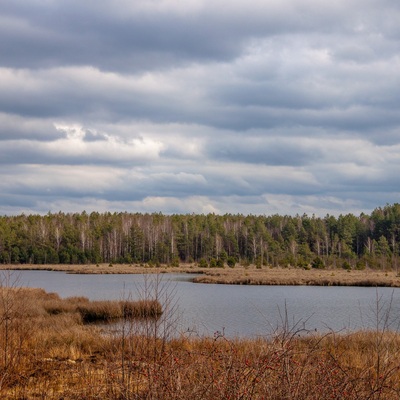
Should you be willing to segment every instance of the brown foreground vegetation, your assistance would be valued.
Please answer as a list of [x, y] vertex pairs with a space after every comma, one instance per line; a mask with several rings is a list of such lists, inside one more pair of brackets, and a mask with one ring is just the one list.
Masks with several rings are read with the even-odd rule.
[[34, 265], [30, 264], [12, 265], [4, 264], [0, 266], [0, 270], [38, 270], [61, 271], [76, 274], [149, 274], [172, 273], [193, 273], [199, 275], [192, 281], [201, 283], [256, 285], [304, 285], [327, 286], [361, 286], [384, 287], [400, 287], [400, 274], [393, 270], [374, 270], [370, 269], [360, 270], [345, 270], [341, 268], [331, 269], [313, 269], [307, 270], [299, 268], [256, 268], [253, 264], [247, 267], [239, 266], [232, 268], [202, 268], [195, 264], [182, 264], [178, 267], [163, 265], [157, 267], [146, 265], [129, 264], [65, 265], [61, 264], [49, 265]]
[[27, 289], [3, 284], [0, 293], [0, 399], [41, 399], [183, 399], [215, 400], [224, 399], [319, 399], [398, 399], [400, 395], [400, 334], [387, 330], [388, 313], [377, 303], [376, 322], [379, 329], [348, 334], [329, 333], [324, 335], [308, 332], [295, 324], [290, 327], [286, 320], [274, 334], [264, 338], [246, 339], [231, 339], [218, 332], [212, 337], [191, 337], [190, 333], [180, 334], [174, 329], [176, 320], [173, 298], [157, 284], [152, 287], [156, 290], [155, 296], [145, 293], [151, 302], [160, 301], [164, 313], [154, 318], [136, 318], [146, 315], [127, 312], [120, 314], [122, 318], [117, 330], [84, 323], [82, 309], [105, 309], [104, 304], [80, 298], [63, 299], [39, 289]]

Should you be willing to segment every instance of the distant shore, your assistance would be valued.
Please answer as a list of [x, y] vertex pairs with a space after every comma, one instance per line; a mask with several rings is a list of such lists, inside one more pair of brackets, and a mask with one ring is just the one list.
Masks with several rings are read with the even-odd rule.
[[308, 270], [293, 268], [271, 268], [265, 267], [258, 269], [254, 266], [245, 267], [239, 266], [232, 268], [201, 268], [193, 264], [182, 264], [178, 267], [165, 266], [153, 267], [140, 265], [116, 264], [63, 265], [65, 264], [41, 265], [24, 264], [18, 265], [5, 265], [0, 265], [0, 270], [38, 270], [59, 271], [76, 274], [132, 274], [173, 273], [186, 273], [199, 274], [192, 280], [196, 283], [230, 284], [239, 285], [295, 285], [332, 286], [400, 287], [400, 275], [393, 271], [364, 270], [360, 271], [356, 270], [347, 271], [342, 269]]
[[378, 271], [374, 270], [352, 271], [347, 271], [342, 269], [322, 270], [308, 270], [293, 268], [270, 268], [260, 269], [253, 268], [251, 269], [225, 269], [221, 271], [207, 271], [207, 274], [201, 275], [193, 280], [198, 283], [240, 284], [245, 285], [276, 285], [341, 286], [389, 287], [400, 287], [400, 277], [393, 271]]

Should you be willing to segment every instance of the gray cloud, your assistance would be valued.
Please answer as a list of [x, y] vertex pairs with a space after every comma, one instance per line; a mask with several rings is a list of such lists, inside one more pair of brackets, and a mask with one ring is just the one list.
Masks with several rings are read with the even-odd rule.
[[176, 65], [186, 61], [228, 60], [239, 56], [250, 39], [290, 32], [313, 31], [348, 30], [352, 28], [351, 14], [346, 14], [347, 6], [322, 4], [311, 1], [290, 2], [267, 2], [255, 1], [251, 4], [235, 1], [231, 2], [217, 1], [211, 7], [202, 2], [188, 1], [184, 6], [171, 1], [154, 2], [138, 1], [133, 4], [125, 1], [103, 1], [101, 5], [92, 1], [83, 2], [60, 1], [51, 3], [29, 2], [2, 4], [0, 10], [2, 21], [0, 33], [3, 38], [0, 51], [9, 55], [4, 62], [6, 66], [20, 68], [45, 68], [68, 65], [97, 65], [101, 69], [119, 71], [131, 71], [158, 68], [162, 65]]
[[218, 160], [227, 160], [246, 163], [263, 164], [267, 165], [300, 166], [307, 165], [321, 159], [322, 155], [320, 149], [313, 144], [298, 143], [292, 139], [288, 139], [282, 140], [278, 137], [253, 137], [244, 134], [239, 136], [233, 137], [228, 141], [224, 139], [214, 140], [209, 143], [208, 148], [210, 158]]
[[340, 0], [330, 4], [314, 0], [229, 1], [219, 0], [209, 4], [202, 0], [118, 1], [46, 1], [0, 2], [0, 213], [92, 210], [164, 211], [169, 212], [314, 213], [318, 214], [369, 211], [377, 206], [400, 201], [398, 172], [400, 165], [400, 60], [400, 4], [393, 0]]
[[55, 127], [53, 122], [44, 119], [34, 118], [24, 118], [20, 116], [0, 113], [0, 147], [3, 140], [17, 140], [32, 139], [45, 142], [56, 140], [63, 136]]

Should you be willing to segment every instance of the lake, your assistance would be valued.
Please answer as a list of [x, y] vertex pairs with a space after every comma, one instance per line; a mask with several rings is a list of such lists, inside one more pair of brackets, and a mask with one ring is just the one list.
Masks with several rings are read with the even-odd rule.
[[217, 332], [221, 332], [230, 337], [238, 336], [243, 337], [268, 336], [284, 324], [285, 320], [292, 327], [304, 328], [313, 331], [326, 332], [330, 330], [347, 332], [355, 330], [388, 326], [392, 329], [398, 329], [400, 310], [400, 288], [342, 287], [297, 286], [262, 286], [199, 284], [192, 283], [191, 279], [196, 275], [184, 274], [162, 274], [157, 277], [150, 275], [87, 275], [48, 271], [10, 271], [10, 279], [16, 286], [40, 287], [49, 292], [56, 292], [62, 297], [85, 296], [92, 300], [110, 300], [126, 298], [138, 299], [147, 291], [151, 291], [150, 286], [159, 280], [159, 292], [164, 294], [161, 300], [166, 299], [178, 307], [174, 315], [179, 315], [179, 331], [192, 335], [213, 335]]

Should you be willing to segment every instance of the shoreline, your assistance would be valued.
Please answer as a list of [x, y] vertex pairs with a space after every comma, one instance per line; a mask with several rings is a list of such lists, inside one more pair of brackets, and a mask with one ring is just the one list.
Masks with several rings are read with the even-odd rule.
[[258, 269], [254, 266], [245, 267], [239, 266], [232, 268], [201, 268], [193, 264], [182, 264], [178, 267], [163, 266], [157, 267], [138, 265], [119, 264], [75, 265], [56, 264], [48, 265], [36, 265], [30, 264], [16, 265], [0, 264], [0, 270], [12, 270], [16, 271], [27, 270], [35, 270], [56, 271], [74, 274], [161, 274], [169, 273], [198, 274], [193, 280], [194, 283], [200, 283], [242, 285], [262, 285], [269, 286], [273, 285], [306, 286], [350, 286], [373, 287], [400, 287], [400, 276], [395, 271], [359, 270], [348, 271], [341, 269], [307, 270], [296, 268], [270, 268], [266, 267]]
[[242, 273], [219, 273], [208, 275], [201, 275], [192, 280], [197, 283], [231, 284], [234, 285], [257, 285], [280, 286], [346, 286], [369, 287], [400, 287], [400, 277], [393, 271], [384, 271], [366, 270], [362, 271], [328, 270], [306, 270], [286, 268], [276, 268], [265, 271], [256, 269]]

